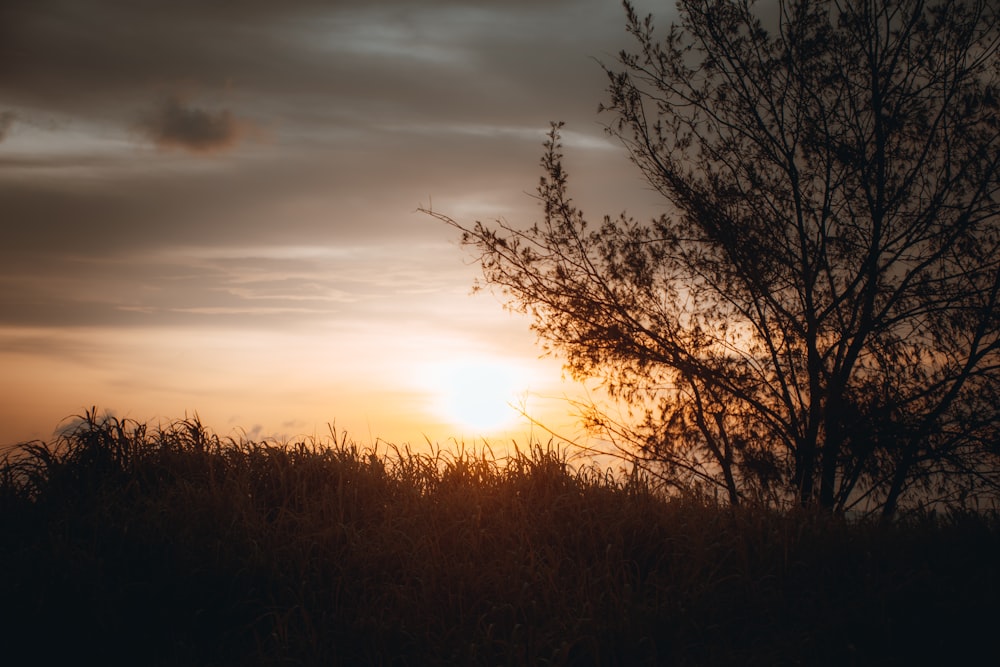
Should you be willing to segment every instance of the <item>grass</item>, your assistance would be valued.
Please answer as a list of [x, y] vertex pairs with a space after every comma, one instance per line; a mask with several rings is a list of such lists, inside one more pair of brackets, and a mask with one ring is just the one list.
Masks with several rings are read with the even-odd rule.
[[995, 515], [925, 514], [886, 526], [801, 514], [725, 508], [697, 498], [662, 498], [641, 476], [619, 477], [570, 464], [563, 450], [537, 444], [501, 461], [484, 451], [424, 454], [383, 446], [381, 452], [360, 448], [346, 439], [281, 444], [219, 438], [191, 419], [157, 429], [91, 413], [57, 442], [21, 444], [0, 465], [0, 628], [6, 664], [251, 665], [591, 665], [972, 664], [980, 656], [999, 655], [1000, 521]]

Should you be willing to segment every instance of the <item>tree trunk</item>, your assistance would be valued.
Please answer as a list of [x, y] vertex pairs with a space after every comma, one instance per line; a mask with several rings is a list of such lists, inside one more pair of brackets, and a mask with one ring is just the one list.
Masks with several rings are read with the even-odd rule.
[[844, 439], [840, 419], [840, 411], [838, 406], [828, 406], [826, 421], [826, 433], [821, 455], [821, 464], [819, 502], [820, 506], [827, 510], [833, 510], [835, 502], [835, 490], [838, 461]]
[[814, 473], [816, 454], [815, 438], [807, 437], [799, 443], [795, 458], [796, 467], [795, 474], [795, 481], [799, 494], [799, 504], [803, 507], [808, 507], [813, 503], [814, 481]]
[[892, 482], [881, 512], [881, 519], [884, 523], [890, 521], [896, 512], [899, 500], [905, 487], [909, 471], [913, 461], [912, 451], [912, 447], [908, 446], [894, 471]]
[[827, 510], [833, 510], [835, 503], [835, 493], [837, 462], [840, 448], [838, 440], [830, 439], [825, 444], [823, 449], [819, 499], [819, 503], [821, 507]]

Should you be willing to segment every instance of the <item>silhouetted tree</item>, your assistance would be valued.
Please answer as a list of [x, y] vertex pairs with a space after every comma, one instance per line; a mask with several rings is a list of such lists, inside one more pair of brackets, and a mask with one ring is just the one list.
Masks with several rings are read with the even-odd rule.
[[479, 250], [485, 281], [507, 295], [510, 306], [533, 315], [533, 328], [549, 348], [563, 354], [574, 377], [604, 377], [613, 396], [647, 408], [635, 424], [620, 424], [592, 412], [592, 421], [677, 483], [721, 488], [731, 502], [811, 503], [837, 511], [860, 505], [892, 516], [903, 498], [951, 501], [1000, 488], [1000, 210], [998, 202], [1000, 74], [998, 12], [994, 0], [784, 0], [767, 17], [751, 0], [679, 0], [680, 22], [658, 38], [651, 17], [640, 18], [626, 2], [627, 26], [639, 45], [608, 68], [609, 98], [603, 108], [616, 116], [608, 131], [621, 139], [647, 180], [670, 204], [666, 214], [645, 224], [623, 215], [592, 228], [569, 198], [556, 123], [546, 144], [539, 194], [545, 217], [527, 230], [501, 223], [468, 225], [434, 214], [463, 231], [463, 242]]

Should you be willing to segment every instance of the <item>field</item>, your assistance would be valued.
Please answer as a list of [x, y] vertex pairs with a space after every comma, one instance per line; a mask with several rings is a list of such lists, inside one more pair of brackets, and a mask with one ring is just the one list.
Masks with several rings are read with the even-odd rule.
[[983, 657], [1000, 655], [1000, 519], [994, 514], [920, 512], [888, 525], [811, 514], [722, 507], [701, 498], [663, 498], [644, 477], [573, 466], [559, 447], [535, 443], [502, 460], [485, 451], [419, 453], [382, 444], [373, 452], [343, 438], [282, 444], [217, 438], [196, 420], [179, 421], [160, 429], [90, 414], [72, 431], [53, 443], [26, 443], [0, 464], [0, 620], [5, 664], [200, 665], [643, 665], [723, 665], [982, 664]]

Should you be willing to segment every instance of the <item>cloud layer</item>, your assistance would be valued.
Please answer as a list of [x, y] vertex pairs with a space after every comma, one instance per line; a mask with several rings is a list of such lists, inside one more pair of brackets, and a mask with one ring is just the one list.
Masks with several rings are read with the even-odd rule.
[[0, 112], [0, 143], [4, 140], [11, 129], [16, 118], [16, 114], [10, 111]]
[[127, 261], [154, 248], [228, 244], [347, 245], [446, 239], [448, 233], [415, 220], [413, 209], [430, 198], [443, 210], [473, 215], [530, 214], [541, 141], [550, 119], [568, 120], [571, 160], [614, 161], [615, 169], [596, 190], [615, 190], [628, 164], [620, 154], [611, 154], [594, 110], [601, 97], [604, 76], [592, 58], [608, 58], [625, 41], [620, 8], [608, 0], [561, 2], [324, 2], [309, 0], [227, 3], [10, 0], [0, 5], [0, 110], [0, 201], [8, 243], [0, 249], [0, 276], [32, 266], [52, 277], [68, 271], [67, 283], [86, 291], [88, 279], [73, 258], [79, 255], [106, 267], [117, 267], [123, 286], [160, 279], [150, 266]]

